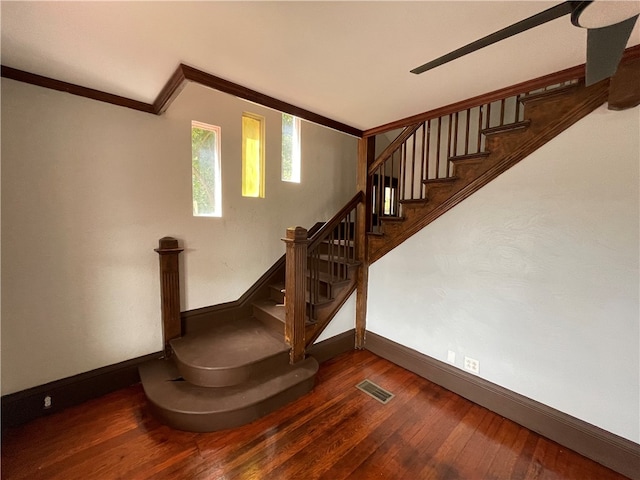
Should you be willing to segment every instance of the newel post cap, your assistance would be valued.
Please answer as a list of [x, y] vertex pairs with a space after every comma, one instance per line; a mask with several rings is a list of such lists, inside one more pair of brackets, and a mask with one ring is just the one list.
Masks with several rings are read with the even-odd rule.
[[307, 242], [308, 233], [307, 229], [302, 227], [298, 226], [296, 227], [291, 227], [287, 228], [286, 233], [285, 241], [290, 241], [298, 243], [301, 242]]
[[155, 251], [160, 254], [167, 253], [172, 253], [176, 252], [178, 253], [184, 251], [179, 246], [178, 240], [172, 237], [163, 237], [158, 241], [159, 246]]

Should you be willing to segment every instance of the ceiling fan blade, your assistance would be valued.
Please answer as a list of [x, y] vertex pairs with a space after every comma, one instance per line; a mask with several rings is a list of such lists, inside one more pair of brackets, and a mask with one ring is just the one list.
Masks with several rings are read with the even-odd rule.
[[411, 70], [411, 73], [419, 74], [490, 45], [565, 15], [571, 13], [572, 9], [571, 2], [566, 1], [500, 30], [451, 52], [445, 55]]
[[591, 85], [611, 76], [615, 74], [629, 38], [631, 34], [638, 16], [638, 15], [623, 21], [606, 27], [592, 29], [588, 29], [587, 38], [586, 86]]

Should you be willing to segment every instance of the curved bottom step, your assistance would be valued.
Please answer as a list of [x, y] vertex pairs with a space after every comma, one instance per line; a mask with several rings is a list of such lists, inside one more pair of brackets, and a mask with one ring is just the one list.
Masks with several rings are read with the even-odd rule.
[[211, 432], [235, 427], [249, 423], [293, 401], [312, 390], [319, 364], [312, 356], [295, 365], [287, 365], [279, 368], [262, 378], [231, 387], [199, 387], [184, 381], [172, 360], [158, 360], [142, 365], [139, 369], [143, 387], [156, 417], [170, 427], [193, 432]]

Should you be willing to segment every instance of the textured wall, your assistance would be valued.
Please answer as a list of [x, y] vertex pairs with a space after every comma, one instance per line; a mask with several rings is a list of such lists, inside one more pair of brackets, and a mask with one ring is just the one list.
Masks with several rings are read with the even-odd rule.
[[603, 107], [578, 123], [374, 264], [370, 271], [368, 329], [444, 362], [449, 350], [456, 352], [456, 366], [461, 367], [465, 355], [480, 361], [481, 377], [634, 441], [640, 442], [639, 273], [639, 190], [640, 134], [639, 109], [611, 113]]
[[[13, 392], [160, 350], [161, 342], [158, 259], [154, 249], [159, 238], [169, 235], [179, 238], [186, 248], [181, 257], [184, 272], [182, 310], [235, 300], [284, 252], [283, 236], [287, 226], [308, 226], [331, 217], [355, 193], [356, 139], [303, 121], [302, 184], [280, 182], [281, 114], [193, 84], [186, 88], [164, 116], [158, 117], [4, 79], [2, 82], [2, 394]], [[222, 127], [223, 218], [192, 217], [191, 188], [191, 120], [216, 124]], [[259, 114], [267, 119], [266, 199], [241, 198], [241, 115], [244, 110]]]

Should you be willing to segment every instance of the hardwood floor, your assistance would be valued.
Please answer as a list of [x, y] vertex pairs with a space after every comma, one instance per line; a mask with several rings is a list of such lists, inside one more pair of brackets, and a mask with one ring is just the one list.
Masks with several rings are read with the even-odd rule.
[[[248, 425], [233, 430], [204, 434], [175, 431], [162, 425], [149, 415], [144, 395], [139, 384], [7, 431], [2, 440], [2, 475], [3, 479], [249, 479], [499, 479], [624, 479], [614, 472], [366, 351], [353, 351], [321, 365], [315, 390], [293, 404]], [[354, 387], [366, 377], [396, 395], [386, 406]]]

